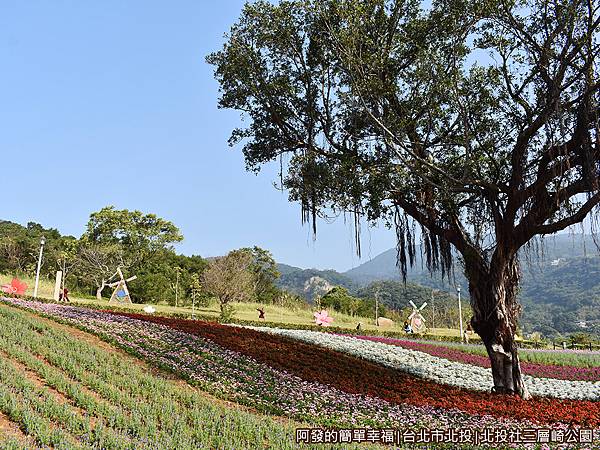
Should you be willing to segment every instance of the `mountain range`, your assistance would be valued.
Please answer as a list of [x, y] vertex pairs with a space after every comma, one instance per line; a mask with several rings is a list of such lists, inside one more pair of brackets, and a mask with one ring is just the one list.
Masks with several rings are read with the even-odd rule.
[[[522, 275], [519, 298], [523, 306], [521, 325], [525, 332], [537, 331], [546, 336], [577, 332], [587, 332], [600, 335], [600, 254], [592, 236], [576, 234], [560, 234], [544, 238], [542, 245], [533, 245], [520, 254]], [[371, 283], [384, 280], [402, 284], [400, 274], [396, 264], [396, 249], [389, 249], [357, 267], [341, 273], [333, 270], [303, 269], [279, 263], [281, 275], [278, 285], [312, 300], [337, 285], [344, 286], [356, 295], [364, 295]], [[427, 288], [423, 295], [435, 289], [456, 295], [456, 286], [461, 286], [464, 297], [468, 296], [467, 283], [458, 265], [451, 280], [442, 280], [440, 274], [430, 274], [417, 253], [417, 261], [408, 271], [407, 282]], [[406, 302], [401, 298], [387, 298], [388, 306], [395, 307]]]

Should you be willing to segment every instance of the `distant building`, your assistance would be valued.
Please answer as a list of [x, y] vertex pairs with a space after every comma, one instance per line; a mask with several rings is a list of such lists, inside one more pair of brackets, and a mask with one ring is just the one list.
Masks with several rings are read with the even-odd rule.
[[550, 265], [553, 266], [558, 266], [560, 263], [562, 259], [563, 258], [557, 258], [559, 259], [555, 259], [551, 261]]
[[578, 324], [577, 325], [581, 328], [588, 328], [587, 322], [585, 321], [580, 321], [576, 323]]

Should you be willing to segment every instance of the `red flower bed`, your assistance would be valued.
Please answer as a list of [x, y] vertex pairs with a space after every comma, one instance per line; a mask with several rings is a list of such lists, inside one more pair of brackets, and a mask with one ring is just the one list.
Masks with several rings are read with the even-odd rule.
[[[352, 337], [359, 339], [379, 342], [404, 348], [424, 352], [437, 357], [487, 368], [492, 367], [489, 358], [484, 356], [471, 354], [460, 350], [421, 342], [382, 337], [370, 336], [361, 336], [349, 335]], [[596, 381], [600, 380], [600, 368], [586, 368], [535, 363], [521, 361], [520, 365], [523, 373], [536, 377], [542, 377], [567, 380]]]
[[526, 419], [540, 423], [562, 422], [595, 427], [600, 425], [600, 402], [536, 398], [526, 401], [516, 396], [499, 397], [493, 394], [473, 391], [439, 384], [418, 378], [398, 370], [391, 369], [338, 352], [286, 338], [243, 328], [212, 323], [137, 314], [111, 313], [161, 324], [209, 339], [228, 349], [245, 354], [282, 371], [295, 374], [303, 379], [327, 384], [350, 393], [363, 394], [381, 398], [392, 402], [444, 408], [456, 408], [471, 414], [483, 414], [516, 419]]

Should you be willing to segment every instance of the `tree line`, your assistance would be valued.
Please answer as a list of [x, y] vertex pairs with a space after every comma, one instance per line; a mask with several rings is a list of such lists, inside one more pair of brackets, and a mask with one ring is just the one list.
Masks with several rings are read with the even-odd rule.
[[204, 259], [197, 255], [188, 256], [175, 253], [174, 244], [183, 240], [180, 230], [171, 222], [155, 215], [109, 206], [91, 214], [84, 233], [78, 238], [61, 234], [58, 230], [30, 222], [25, 226], [4, 220], [0, 221], [0, 273], [29, 277], [34, 277], [42, 236], [45, 241], [40, 277], [53, 281], [57, 271], [62, 271], [66, 286], [72, 291], [101, 299], [110, 296], [112, 289], [107, 288], [119, 266], [127, 276], [136, 274], [137, 279], [130, 284], [131, 299], [138, 303], [166, 303], [178, 306], [189, 305], [193, 299], [200, 305], [206, 305], [215, 297], [219, 303], [222, 315], [232, 314], [229, 305], [235, 301], [255, 301], [268, 304], [274, 303], [284, 305], [304, 303], [303, 299], [274, 286], [280, 275], [271, 253], [258, 247], [237, 249], [222, 257]]

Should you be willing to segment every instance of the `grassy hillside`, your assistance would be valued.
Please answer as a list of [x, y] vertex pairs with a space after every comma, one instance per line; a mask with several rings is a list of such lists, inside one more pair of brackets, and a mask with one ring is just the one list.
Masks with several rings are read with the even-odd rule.
[[[300, 307], [293, 308], [249, 302], [239, 303], [233, 302], [234, 311], [233, 320], [257, 321], [258, 317], [257, 307], [263, 308], [265, 312], [266, 321], [288, 325], [313, 325], [315, 308], [308, 305], [304, 308]], [[212, 302], [209, 306], [191, 308], [191, 305], [180, 306], [176, 307], [168, 304], [153, 304], [158, 313], [184, 315], [191, 318], [193, 312], [201, 318], [211, 318], [217, 321], [219, 316], [219, 308], [216, 302]], [[329, 311], [334, 318], [333, 326], [354, 331], [359, 321], [363, 330], [378, 330], [374, 323], [374, 317], [365, 317], [355, 316]], [[100, 307], [108, 306], [108, 299], [98, 300], [92, 297], [85, 298], [75, 295], [71, 295], [72, 304]], [[459, 336], [458, 326], [450, 328], [441, 326], [441, 321], [435, 329], [428, 330], [429, 333], [442, 336]], [[51, 299], [54, 285], [48, 281], [40, 281], [39, 298]], [[402, 321], [398, 319], [393, 326], [385, 329], [386, 330], [403, 334]], [[147, 304], [120, 305], [134, 311], [141, 311]], [[29, 278], [22, 279], [29, 285], [27, 295], [31, 295], [33, 291], [33, 280]], [[6, 275], [0, 275], [1, 284], [10, 281], [10, 277]]]
[[28, 448], [49, 446], [55, 448], [139, 448], [263, 448], [298, 448], [294, 441], [294, 422], [252, 413], [239, 406], [232, 409], [228, 404], [148, 367], [140, 361], [110, 347], [91, 335], [35, 316], [5, 305], [0, 305], [0, 342], [2, 349], [0, 360], [0, 410], [5, 417], [4, 431], [0, 435], [1, 448]]

